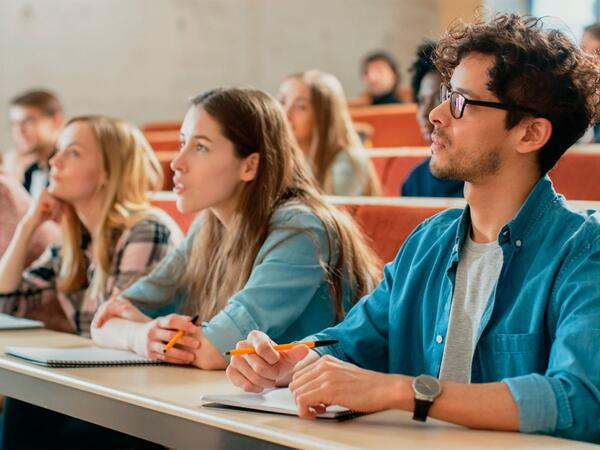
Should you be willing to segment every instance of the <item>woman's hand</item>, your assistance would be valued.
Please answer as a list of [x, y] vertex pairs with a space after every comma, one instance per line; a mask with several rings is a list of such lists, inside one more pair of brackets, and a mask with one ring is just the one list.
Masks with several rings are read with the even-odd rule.
[[[198, 327], [191, 322], [191, 317], [175, 314], [171, 314], [167, 316], [158, 318], [139, 326], [134, 335], [131, 345], [131, 350], [145, 357], [175, 364], [192, 364], [196, 356], [196, 352], [200, 346], [200, 338], [201, 334], [198, 330]], [[165, 352], [164, 350], [166, 345], [181, 329], [185, 333], [177, 342], [177, 344]]]
[[22, 224], [26, 224], [31, 232], [38, 228], [43, 222], [50, 220], [57, 222], [61, 219], [64, 207], [64, 203], [49, 193], [48, 189], [46, 187], [40, 194], [36, 201], [32, 202], [31, 206], [21, 221]]
[[119, 296], [111, 298], [100, 306], [94, 316], [92, 323], [92, 327], [96, 328], [100, 328], [109, 320], [113, 318], [119, 318], [139, 322], [147, 322], [151, 320], [148, 316], [145, 315], [127, 299], [117, 297]]

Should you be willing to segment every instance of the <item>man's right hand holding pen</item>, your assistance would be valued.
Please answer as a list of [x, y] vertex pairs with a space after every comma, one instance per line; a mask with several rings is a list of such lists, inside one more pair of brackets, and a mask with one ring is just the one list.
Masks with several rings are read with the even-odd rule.
[[296, 346], [289, 350], [278, 351], [274, 348], [275, 344], [264, 332], [252, 331], [246, 340], [238, 343], [237, 348], [254, 347], [255, 354], [233, 356], [227, 371], [227, 375], [232, 383], [246, 391], [259, 393], [265, 389], [280, 386], [288, 386], [298, 407], [299, 417], [312, 418], [325, 411], [327, 405], [340, 405], [358, 412], [374, 412], [392, 408], [410, 410], [414, 409], [414, 394], [411, 386], [412, 378], [403, 375], [382, 373], [362, 368], [329, 355], [322, 356], [303, 345]]
[[289, 350], [281, 352], [274, 349], [275, 344], [265, 333], [258, 331], [251, 331], [246, 340], [238, 342], [236, 349], [247, 348], [255, 348], [255, 354], [232, 356], [231, 361], [226, 371], [228, 377], [232, 383], [245, 391], [259, 393], [266, 389], [278, 386], [286, 386], [291, 382], [294, 371], [306, 366], [319, 359], [319, 354], [304, 345], [298, 345]]

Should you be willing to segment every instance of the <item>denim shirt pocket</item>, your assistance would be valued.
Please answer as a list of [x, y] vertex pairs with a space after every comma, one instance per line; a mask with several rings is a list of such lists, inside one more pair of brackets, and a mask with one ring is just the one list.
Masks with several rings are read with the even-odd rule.
[[544, 330], [531, 333], [510, 334], [502, 333], [496, 334], [494, 341], [494, 355], [496, 363], [503, 373], [505, 377], [511, 377], [523, 375], [531, 373], [544, 373], [547, 366], [547, 353], [546, 336]]

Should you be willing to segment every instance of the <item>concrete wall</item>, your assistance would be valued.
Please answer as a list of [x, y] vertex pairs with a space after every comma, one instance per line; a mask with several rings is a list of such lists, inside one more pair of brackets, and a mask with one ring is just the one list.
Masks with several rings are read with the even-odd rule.
[[349, 97], [359, 94], [360, 86], [358, 63], [365, 53], [376, 48], [386, 48], [398, 57], [404, 71], [410, 63], [416, 46], [424, 36], [435, 37], [439, 31], [438, 11], [440, 0], [231, 0], [0, 0], [0, 148], [6, 148], [10, 142], [6, 113], [9, 99], [16, 93], [34, 87], [49, 87], [60, 94], [70, 115], [85, 113], [104, 113], [123, 117], [135, 123], [158, 119], [181, 118], [186, 108], [187, 98], [205, 89], [220, 85], [249, 84], [273, 92], [287, 73], [317, 67], [335, 73], [341, 80]]

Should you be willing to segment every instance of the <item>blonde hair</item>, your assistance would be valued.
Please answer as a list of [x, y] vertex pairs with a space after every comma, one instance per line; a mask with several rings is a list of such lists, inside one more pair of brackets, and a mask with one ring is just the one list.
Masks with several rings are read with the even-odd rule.
[[[353, 302], [368, 292], [380, 278], [379, 260], [364, 242], [362, 234], [347, 213], [337, 209], [323, 200], [313, 178], [306, 169], [304, 157], [293, 136], [278, 102], [268, 94], [258, 90], [239, 88], [211, 91], [192, 100], [192, 105], [202, 109], [220, 124], [224, 136], [234, 144], [236, 155], [241, 159], [255, 153], [259, 153], [259, 163], [256, 178], [243, 186], [234, 217], [227, 230], [209, 209], [204, 212], [202, 227], [194, 238], [186, 271], [180, 286], [187, 294], [183, 308], [186, 313], [199, 314], [202, 320], [208, 320], [224, 307], [230, 297], [243, 288], [251, 274], [258, 253], [269, 233], [274, 231], [271, 227], [271, 218], [275, 209], [289, 202], [296, 202], [307, 207], [321, 222], [325, 230], [328, 248], [329, 261], [320, 261], [324, 271], [324, 279], [329, 283], [336, 320], [343, 317], [343, 288], [350, 288], [354, 294]], [[281, 225], [279, 229], [291, 230], [293, 235], [310, 232], [304, 229]]]
[[[292, 75], [287, 79], [296, 79], [302, 81], [308, 86], [310, 94], [310, 101], [314, 114], [315, 131], [313, 135], [309, 159], [311, 163], [313, 172], [318, 183], [327, 194], [333, 194], [332, 166], [338, 154], [344, 151], [348, 151], [348, 155], [356, 173], [359, 173], [364, 163], [358, 159], [356, 153], [347, 150], [354, 149], [364, 149], [361, 141], [354, 127], [341, 84], [335, 76], [316, 70], [310, 70], [297, 74]], [[367, 183], [365, 187], [364, 195], [379, 195], [381, 191], [380, 183], [372, 163], [368, 159], [367, 164]]]
[[[94, 244], [92, 258], [95, 264], [94, 274], [89, 287], [92, 297], [97, 298], [104, 294], [117, 240], [123, 230], [150, 215], [151, 208], [148, 191], [161, 189], [163, 178], [162, 168], [152, 148], [140, 130], [121, 120], [102, 116], [79, 116], [68, 121], [65, 128], [74, 123], [85, 123], [90, 127], [101, 149], [102, 170], [106, 173], [105, 183], [97, 188], [103, 192], [98, 222], [94, 229], [88, 231]], [[58, 288], [67, 293], [79, 290], [86, 284], [86, 261], [82, 244], [84, 229], [72, 206], [67, 206], [62, 221], [62, 231], [63, 243], [61, 251], [62, 260], [58, 282]]]

